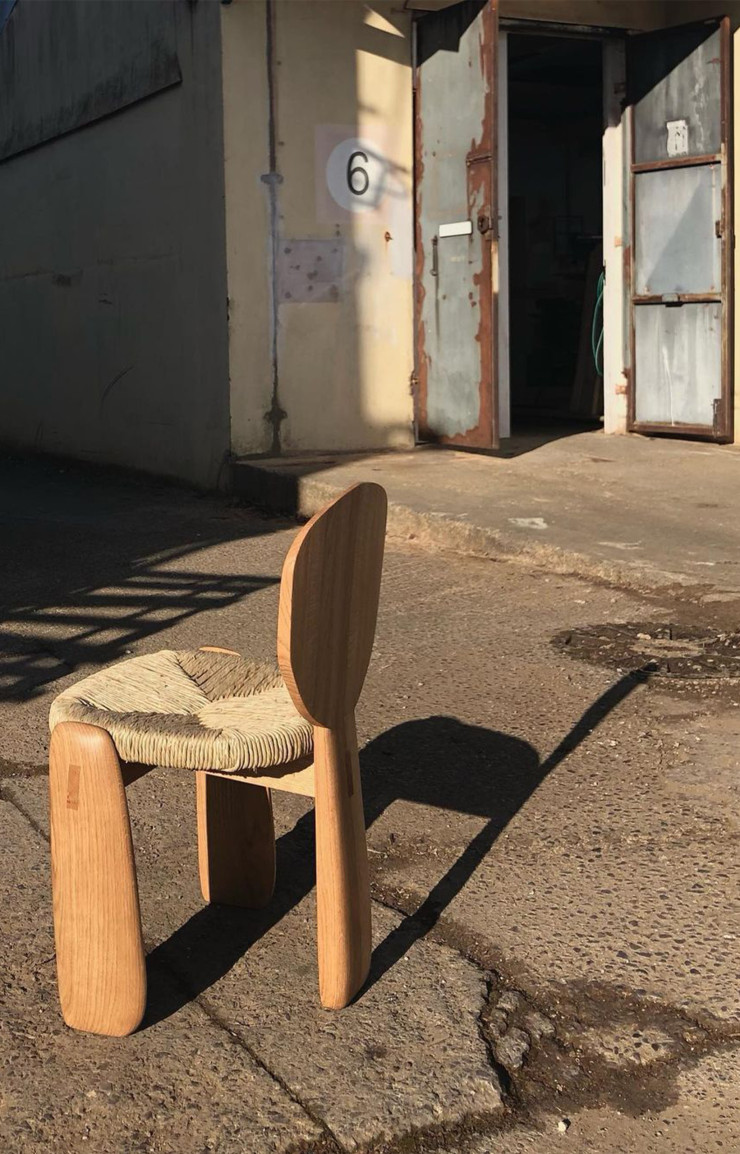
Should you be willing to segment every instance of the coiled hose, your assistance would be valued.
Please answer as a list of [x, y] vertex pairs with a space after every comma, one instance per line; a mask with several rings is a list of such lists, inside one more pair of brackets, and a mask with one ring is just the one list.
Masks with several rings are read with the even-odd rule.
[[603, 346], [604, 334], [603, 301], [605, 282], [605, 274], [603, 268], [597, 283], [596, 300], [592, 322], [591, 337], [592, 354], [596, 371], [599, 376], [603, 376]]

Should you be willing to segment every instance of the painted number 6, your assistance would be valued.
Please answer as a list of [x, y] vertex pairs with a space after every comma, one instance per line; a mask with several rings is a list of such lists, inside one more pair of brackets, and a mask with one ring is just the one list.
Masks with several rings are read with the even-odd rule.
[[361, 160], [366, 164], [368, 163], [368, 157], [366, 153], [357, 149], [349, 156], [346, 173], [347, 184], [351, 192], [357, 196], [363, 196], [369, 188], [370, 180], [367, 170], [359, 163], [354, 162]]

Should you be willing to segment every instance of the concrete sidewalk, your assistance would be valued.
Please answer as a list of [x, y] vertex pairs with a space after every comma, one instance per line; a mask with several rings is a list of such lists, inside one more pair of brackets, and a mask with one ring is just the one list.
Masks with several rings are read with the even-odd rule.
[[428, 447], [407, 453], [354, 456], [321, 456], [239, 461], [234, 466], [234, 489], [245, 498], [280, 511], [308, 515], [350, 484], [372, 479], [385, 485], [391, 502], [390, 534], [467, 555], [519, 557], [561, 573], [570, 573], [646, 590], [676, 583], [699, 587], [702, 595], [719, 600], [740, 592], [740, 517], [736, 511], [740, 486], [740, 448], [639, 437], [608, 437], [600, 432], [585, 432], [540, 444], [535, 439], [512, 441], [518, 455], [493, 457]]
[[735, 605], [700, 606], [668, 591], [646, 597], [599, 582], [388, 543], [376, 643], [357, 717], [373, 902], [374, 948], [371, 976], [357, 1001], [339, 1014], [321, 1010], [316, 973], [313, 815], [308, 798], [275, 793], [278, 878], [274, 901], [262, 912], [207, 905], [199, 892], [193, 775], [159, 768], [128, 788], [150, 981], [146, 1020], [133, 1037], [114, 1039], [76, 1033], [63, 1026], [57, 998], [51, 909], [47, 779], [48, 711], [55, 694], [106, 663], [162, 649], [214, 644], [274, 661], [279, 574], [297, 527], [219, 498], [104, 471], [0, 459], [0, 1030], [0, 1148], [23, 1154], [522, 1154], [721, 1154], [740, 1149], [740, 993], [738, 989], [740, 794], [740, 678], [681, 684], [676, 677], [639, 678], [552, 644], [565, 631], [619, 622], [701, 624], [722, 614], [735, 629]]

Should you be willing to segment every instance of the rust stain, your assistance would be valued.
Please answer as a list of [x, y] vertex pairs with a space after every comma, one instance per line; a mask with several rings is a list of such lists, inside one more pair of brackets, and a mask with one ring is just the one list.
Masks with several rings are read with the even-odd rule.
[[631, 285], [631, 245], [626, 245], [623, 249], [623, 274], [627, 285]]
[[478, 292], [479, 322], [475, 338], [480, 350], [479, 413], [478, 424], [464, 433], [445, 439], [446, 443], [479, 448], [490, 448], [492, 444], [493, 408], [495, 389], [495, 373], [494, 350], [496, 305], [493, 280], [495, 235], [485, 228], [486, 219], [492, 226], [497, 214], [496, 192], [495, 117], [495, 96], [494, 73], [496, 54], [496, 20], [492, 5], [488, 5], [483, 15], [479, 40], [480, 70], [484, 91], [484, 113], [478, 141], [472, 140], [466, 159], [468, 215], [476, 228], [481, 220], [484, 224], [481, 240], [481, 272], [472, 278]]
[[[632, 371], [630, 366], [625, 365], [622, 371], [625, 383], [615, 386], [615, 391], [620, 395], [619, 391], [622, 390], [621, 395], [625, 395], [631, 398], [632, 380]], [[633, 421], [634, 417], [630, 415], [629, 420]]]
[[476, 228], [481, 217], [492, 227], [483, 230], [481, 245], [482, 271], [472, 278], [478, 292], [478, 302], [469, 294], [473, 308], [480, 303], [479, 324], [475, 339], [480, 348], [479, 416], [477, 425], [461, 434], [439, 437], [428, 426], [428, 374], [430, 359], [425, 347], [426, 335], [422, 311], [426, 293], [423, 283], [425, 257], [421, 232], [422, 183], [424, 172], [422, 145], [423, 122], [421, 115], [421, 76], [417, 73], [414, 113], [415, 137], [414, 149], [416, 180], [415, 261], [417, 325], [417, 426], [424, 439], [448, 445], [475, 448], [491, 448], [496, 387], [494, 346], [497, 306], [494, 285], [498, 214], [496, 172], [496, 114], [495, 63], [497, 55], [497, 34], [496, 1], [491, 0], [484, 9], [479, 40], [480, 70], [484, 93], [484, 111], [479, 140], [472, 139], [466, 158], [468, 215]]

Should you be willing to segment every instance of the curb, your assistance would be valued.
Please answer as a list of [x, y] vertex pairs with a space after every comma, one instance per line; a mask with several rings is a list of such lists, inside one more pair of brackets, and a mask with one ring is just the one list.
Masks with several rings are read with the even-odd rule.
[[[494, 560], [515, 561], [556, 574], [574, 576], [611, 585], [631, 591], [649, 594], [679, 587], [699, 599], [715, 587], [693, 582], [683, 574], [617, 564], [549, 544], [527, 541], [496, 529], [481, 527], [442, 513], [428, 513], [388, 500], [388, 535], [391, 540], [402, 540], [431, 550], [452, 552], [462, 556]], [[241, 461], [233, 465], [231, 491], [236, 496], [265, 510], [307, 520], [343, 491], [344, 486], [331, 484], [299, 472], [298, 468], [262, 466], [256, 462]]]

